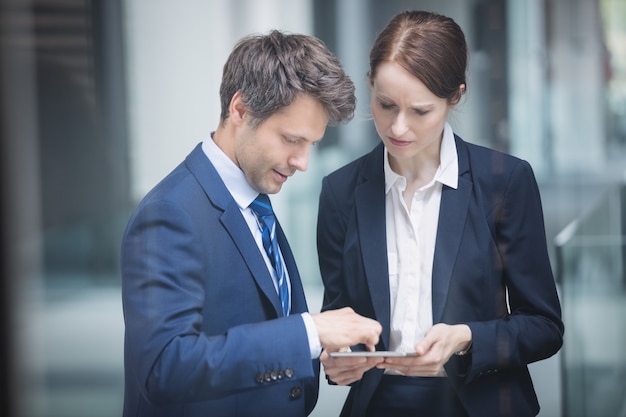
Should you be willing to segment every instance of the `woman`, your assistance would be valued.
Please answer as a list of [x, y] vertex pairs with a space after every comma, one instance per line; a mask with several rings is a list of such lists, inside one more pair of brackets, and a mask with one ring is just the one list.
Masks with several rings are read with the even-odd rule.
[[432, 13], [411, 11], [396, 15], [376, 39], [370, 53], [371, 112], [381, 142], [374, 150], [323, 179], [318, 218], [318, 255], [325, 292], [323, 310], [351, 307], [360, 314], [376, 319], [384, 326], [378, 349], [413, 354], [405, 357], [335, 357], [324, 351], [321, 358], [328, 379], [335, 384], [352, 385], [341, 416], [535, 416], [540, 409], [526, 365], [553, 356], [562, 345], [563, 328], [560, 307], [548, 256], [539, 190], [530, 165], [523, 160], [465, 142], [453, 132], [446, 119], [466, 91], [467, 48], [463, 32], [451, 18]]

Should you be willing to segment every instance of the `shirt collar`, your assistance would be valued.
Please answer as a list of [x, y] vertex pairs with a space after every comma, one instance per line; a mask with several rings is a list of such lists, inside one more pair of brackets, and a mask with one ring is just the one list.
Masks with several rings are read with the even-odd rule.
[[202, 149], [213, 165], [232, 196], [241, 209], [247, 208], [253, 200], [257, 197], [259, 193], [251, 187], [243, 172], [217, 145], [214, 141], [212, 132], [203, 142]]
[[450, 125], [446, 122], [442, 141], [440, 157], [440, 166], [434, 179], [449, 187], [454, 189], [458, 189], [458, 156], [453, 131]]
[[404, 189], [406, 186], [406, 179], [402, 176], [393, 171], [390, 166], [388, 152], [385, 146], [384, 157], [384, 164], [385, 186], [385, 191], [386, 195], [394, 186]]
[[[454, 189], [458, 188], [458, 158], [453, 130], [450, 125], [446, 122], [444, 128], [440, 151], [440, 163], [433, 179], [429, 185], [435, 182], [438, 182]], [[404, 188], [406, 184], [406, 179], [392, 170], [389, 163], [388, 151], [385, 148], [384, 159], [385, 191], [387, 194], [393, 186]]]

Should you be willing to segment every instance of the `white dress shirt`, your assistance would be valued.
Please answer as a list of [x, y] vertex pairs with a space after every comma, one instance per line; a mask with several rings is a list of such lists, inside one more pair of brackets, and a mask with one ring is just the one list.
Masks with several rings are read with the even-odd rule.
[[[243, 171], [213, 142], [212, 134], [203, 141], [202, 149], [213, 165], [235, 201], [238, 205], [244, 218], [245, 219], [261, 253], [264, 259], [269, 272], [272, 277], [275, 288], [278, 294], [278, 278], [269, 258], [264, 248], [262, 240], [262, 233], [259, 227], [257, 217], [249, 206], [259, 194], [258, 192], [253, 189], [247, 180]], [[309, 341], [309, 345], [311, 350], [311, 358], [316, 359], [321, 353], [321, 346], [318, 334], [312, 318], [309, 313], [301, 313], [305, 325]], [[291, 286], [288, 271], [283, 261], [283, 269], [286, 274], [291, 295]], [[281, 260], [283, 259], [281, 252]]]
[[407, 206], [402, 195], [407, 183], [406, 178], [395, 173], [390, 167], [388, 152], [385, 150], [384, 163], [386, 199], [386, 229], [389, 276], [391, 317], [390, 328], [390, 351], [415, 352], [415, 346], [433, 324], [432, 309], [432, 271], [442, 189], [443, 185], [456, 189], [458, 184], [458, 160], [452, 128], [446, 123], [441, 144], [440, 157], [440, 164], [432, 180], [416, 191], [412, 198], [410, 211]]

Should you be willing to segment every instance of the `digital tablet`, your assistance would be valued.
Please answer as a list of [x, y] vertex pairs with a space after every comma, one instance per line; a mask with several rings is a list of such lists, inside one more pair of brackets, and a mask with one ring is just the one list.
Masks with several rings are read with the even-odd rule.
[[372, 352], [366, 351], [356, 351], [352, 352], [329, 352], [330, 356], [335, 357], [397, 357], [416, 356], [416, 352], [408, 352], [386, 351], [376, 351]]

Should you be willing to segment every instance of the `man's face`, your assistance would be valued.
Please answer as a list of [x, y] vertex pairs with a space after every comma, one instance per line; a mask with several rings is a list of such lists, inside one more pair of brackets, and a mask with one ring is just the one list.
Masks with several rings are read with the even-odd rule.
[[302, 95], [294, 100], [292, 104], [274, 114], [261, 124], [255, 128], [250, 127], [248, 123], [244, 123], [237, 131], [234, 145], [235, 162], [244, 173], [248, 181], [255, 190], [261, 193], [272, 194], [279, 192], [284, 182], [298, 170], [303, 171], [307, 170], [310, 147], [320, 141], [324, 134], [329, 118], [324, 108], [319, 102], [308, 96]]

